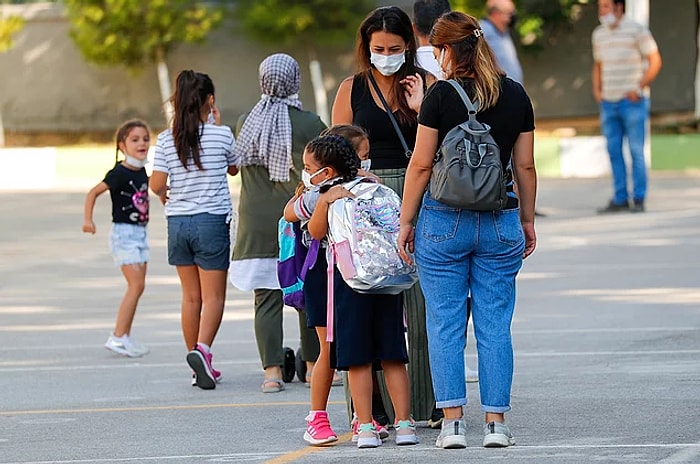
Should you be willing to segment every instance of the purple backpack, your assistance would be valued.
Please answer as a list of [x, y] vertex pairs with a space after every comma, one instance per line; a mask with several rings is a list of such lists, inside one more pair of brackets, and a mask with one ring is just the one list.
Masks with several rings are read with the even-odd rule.
[[315, 264], [320, 246], [320, 240], [313, 239], [308, 249], [302, 242], [302, 233], [299, 222], [290, 223], [281, 217], [278, 224], [279, 257], [277, 267], [278, 280], [283, 293], [283, 300], [285, 305], [299, 309], [304, 309], [304, 302], [303, 285], [308, 270]]

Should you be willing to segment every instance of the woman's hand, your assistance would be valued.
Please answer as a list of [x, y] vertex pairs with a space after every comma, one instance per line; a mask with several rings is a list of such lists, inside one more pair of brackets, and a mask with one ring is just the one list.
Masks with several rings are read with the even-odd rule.
[[534, 225], [532, 222], [522, 223], [525, 240], [525, 248], [523, 254], [523, 259], [524, 259], [531, 255], [534, 251], [536, 247], [536, 235]]
[[398, 239], [397, 243], [398, 245], [399, 254], [403, 261], [408, 264], [412, 264], [412, 259], [409, 253], [414, 253], [414, 246], [415, 230], [412, 225], [408, 224], [409, 225], [401, 225], [400, 227]]
[[420, 74], [416, 73], [416, 74], [407, 76], [399, 82], [404, 87], [404, 93], [408, 106], [417, 113], [419, 112], [424, 96], [424, 84], [423, 79]]

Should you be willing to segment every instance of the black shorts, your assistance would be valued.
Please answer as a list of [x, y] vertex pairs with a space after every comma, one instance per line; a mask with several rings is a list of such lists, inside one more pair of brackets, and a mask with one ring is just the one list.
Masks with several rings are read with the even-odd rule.
[[368, 364], [376, 364], [382, 361], [393, 361], [408, 362], [404, 326], [403, 301], [402, 295], [362, 294], [354, 291], [347, 285], [336, 268], [334, 272], [334, 321], [336, 353], [336, 365], [339, 370], [347, 370], [349, 367]]
[[325, 248], [320, 248], [316, 262], [312, 268], [308, 269], [303, 288], [305, 307], [307, 318], [307, 326], [311, 328], [327, 326], [327, 267], [326, 252]]

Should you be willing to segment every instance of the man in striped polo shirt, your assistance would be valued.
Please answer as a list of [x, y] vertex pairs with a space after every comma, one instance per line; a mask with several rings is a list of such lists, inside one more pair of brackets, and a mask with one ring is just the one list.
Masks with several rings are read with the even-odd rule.
[[[647, 187], [647, 175], [644, 154], [644, 141], [649, 109], [648, 87], [654, 80], [661, 68], [661, 58], [655, 41], [647, 27], [637, 23], [625, 17], [625, 0], [597, 0], [600, 24], [593, 32], [592, 37], [594, 63], [592, 75], [593, 94], [600, 107], [601, 130], [606, 138], [612, 171], [614, 194], [608, 205], [598, 210], [599, 214], [628, 211], [643, 213]], [[630, 204], [627, 186], [627, 170], [623, 156], [622, 146], [625, 136], [628, 140], [632, 161], [632, 174], [633, 190]]]

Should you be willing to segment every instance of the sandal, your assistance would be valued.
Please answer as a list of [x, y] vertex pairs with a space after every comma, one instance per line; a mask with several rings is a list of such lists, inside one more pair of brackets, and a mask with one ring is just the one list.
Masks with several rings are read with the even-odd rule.
[[264, 380], [261, 386], [262, 393], [276, 393], [285, 390], [285, 384], [282, 379], [274, 378], [265, 379]]

